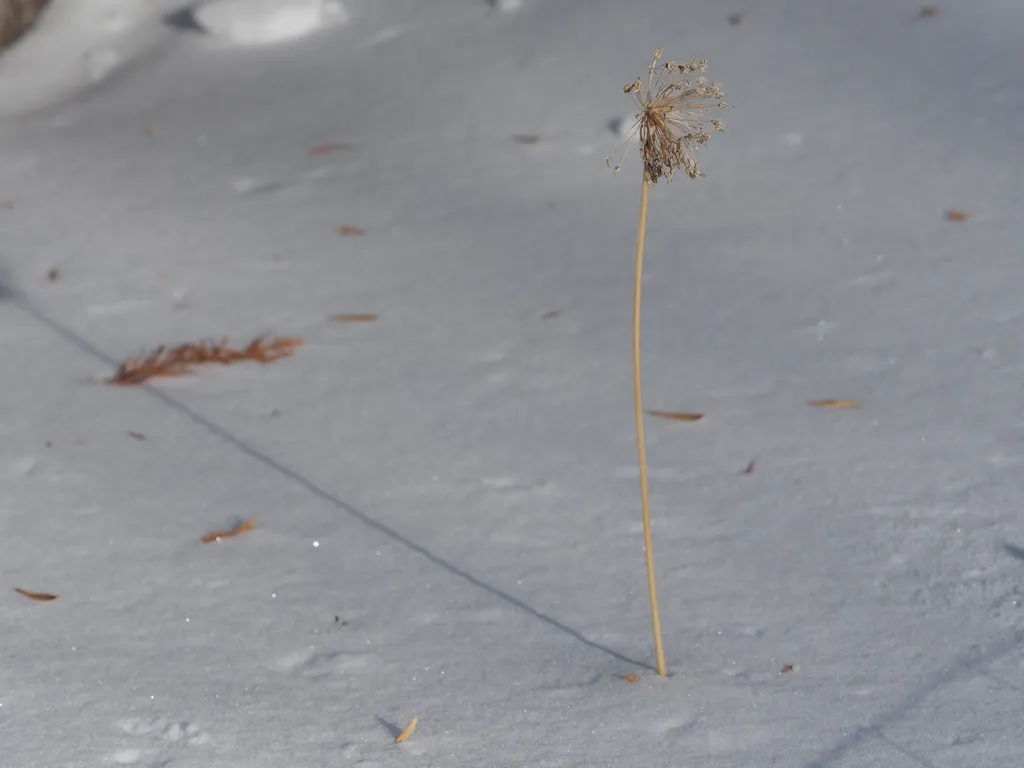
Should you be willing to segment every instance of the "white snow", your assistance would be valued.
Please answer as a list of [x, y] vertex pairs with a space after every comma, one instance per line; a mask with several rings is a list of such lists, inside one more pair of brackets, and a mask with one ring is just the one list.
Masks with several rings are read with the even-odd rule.
[[[1016, 766], [1024, 749], [1024, 431], [1023, 269], [1024, 5], [1006, 0], [944, 5], [920, 19], [918, 3], [769, 0], [730, 9], [713, 0], [527, 2], [510, 15], [486, 0], [349, 0], [345, 24], [317, 15], [318, 3], [55, 0], [36, 30], [0, 57], [0, 347], [0, 753], [4, 767], [117, 765], [246, 768], [317, 766], [743, 767]], [[644, 363], [647, 408], [705, 412], [700, 423], [648, 421], [654, 534], [670, 679], [654, 677], [640, 522], [630, 368], [633, 251], [641, 167], [634, 148], [617, 177], [603, 163], [623, 141], [609, 126], [632, 109], [621, 88], [644, 70], [656, 45], [677, 61], [706, 56], [734, 108], [700, 160], [708, 178], [656, 186], [651, 197], [645, 288]], [[104, 384], [117, 362], [145, 348], [226, 335], [239, 344], [264, 331], [306, 339], [294, 357], [269, 366], [216, 367], [140, 389]], [[199, 537], [254, 518], [254, 531], [206, 545]], [[811, 399], [856, 399], [855, 410], [812, 409]], [[342, 313], [376, 313], [376, 323], [330, 322]], [[52, 602], [30, 601], [14, 588], [60, 595]], [[408, 742], [393, 741], [416, 715], [419, 725]]]
[[207, 0], [197, 4], [192, 11], [193, 18], [202, 29], [233, 43], [247, 45], [258, 45], [285, 42], [303, 37], [320, 28], [329, 21], [341, 22], [348, 19], [342, 3], [336, 1], [322, 0]]

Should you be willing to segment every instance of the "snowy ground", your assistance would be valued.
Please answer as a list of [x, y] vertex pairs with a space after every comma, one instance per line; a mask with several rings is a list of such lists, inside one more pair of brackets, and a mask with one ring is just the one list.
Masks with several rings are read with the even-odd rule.
[[[1024, 749], [1024, 266], [1024, 188], [1024, 6], [1014, 0], [946, 3], [922, 18], [915, 2], [595, 0], [345, 0], [344, 6], [289, 0], [290, 14], [262, 0], [190, 16], [161, 0], [57, 0], [39, 28], [0, 60], [0, 494], [0, 752], [9, 768], [127, 764], [182, 767], [429, 766], [944, 767], [1019, 766]], [[707, 413], [697, 424], [648, 423], [657, 558], [670, 680], [654, 676], [642, 550], [629, 366], [632, 256], [640, 167], [635, 157], [614, 178], [602, 161], [618, 144], [608, 125], [630, 111], [621, 87], [642, 72], [655, 45], [677, 60], [707, 56], [734, 109], [701, 160], [709, 178], [657, 187], [651, 201], [644, 335], [647, 406]], [[240, 343], [263, 331], [306, 338], [296, 357], [273, 365], [222, 368], [133, 390], [103, 383], [119, 360], [155, 345], [228, 335]], [[255, 531], [211, 545], [199, 537], [254, 516]], [[854, 410], [811, 409], [816, 398], [855, 398]], [[332, 314], [377, 313], [375, 323], [332, 324]], [[14, 587], [60, 594], [55, 602], [28, 601]], [[418, 730], [400, 746], [393, 738], [416, 715]]]

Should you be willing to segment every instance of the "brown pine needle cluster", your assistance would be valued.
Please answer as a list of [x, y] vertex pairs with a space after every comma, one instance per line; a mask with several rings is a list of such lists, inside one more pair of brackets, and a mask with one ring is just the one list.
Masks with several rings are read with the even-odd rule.
[[[631, 95], [638, 109], [629, 140], [638, 134], [646, 181], [653, 184], [662, 178], [671, 181], [677, 169], [682, 168], [691, 179], [702, 175], [695, 154], [697, 147], [708, 143], [714, 131], [724, 131], [724, 124], [719, 120], [708, 117], [707, 112], [713, 108], [728, 108], [720, 85], [700, 76], [690, 79], [691, 74], [707, 71], [707, 61], [702, 59], [681, 64], [671, 61], [659, 65], [663, 49], [654, 50], [654, 59], [648, 70], [646, 81], [641, 77], [624, 87], [624, 92]], [[607, 161], [611, 167], [611, 157]]]
[[155, 377], [181, 376], [191, 373], [196, 366], [204, 364], [229, 365], [246, 361], [252, 361], [267, 364], [292, 356], [296, 348], [302, 345], [303, 340], [299, 338], [259, 336], [242, 349], [229, 347], [225, 337], [219, 343], [205, 342], [183, 344], [169, 348], [162, 345], [149, 353], [123, 362], [107, 383], [122, 385], [137, 385]]

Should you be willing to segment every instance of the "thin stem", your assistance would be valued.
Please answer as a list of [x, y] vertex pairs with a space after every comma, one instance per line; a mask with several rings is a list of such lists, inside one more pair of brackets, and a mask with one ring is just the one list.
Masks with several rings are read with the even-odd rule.
[[634, 394], [636, 417], [646, 563], [647, 567], [654, 639], [657, 661], [658, 674], [663, 677], [667, 675], [662, 639], [653, 554], [644, 428], [640, 366], [640, 331], [643, 263], [648, 202], [649, 184], [645, 177], [642, 188], [636, 258], [636, 275], [634, 299], [633, 336], [633, 356]]

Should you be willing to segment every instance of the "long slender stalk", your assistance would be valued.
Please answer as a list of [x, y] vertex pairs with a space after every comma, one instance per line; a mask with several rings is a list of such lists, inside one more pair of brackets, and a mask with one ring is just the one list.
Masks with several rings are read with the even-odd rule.
[[645, 441], [644, 432], [640, 364], [640, 331], [643, 263], [648, 202], [649, 183], [645, 177], [642, 188], [636, 258], [636, 275], [634, 299], [633, 336], [633, 357], [634, 391], [641, 490], [646, 563], [647, 567], [654, 639], [657, 661], [658, 674], [663, 677], [667, 675], [662, 638], [653, 554]]

